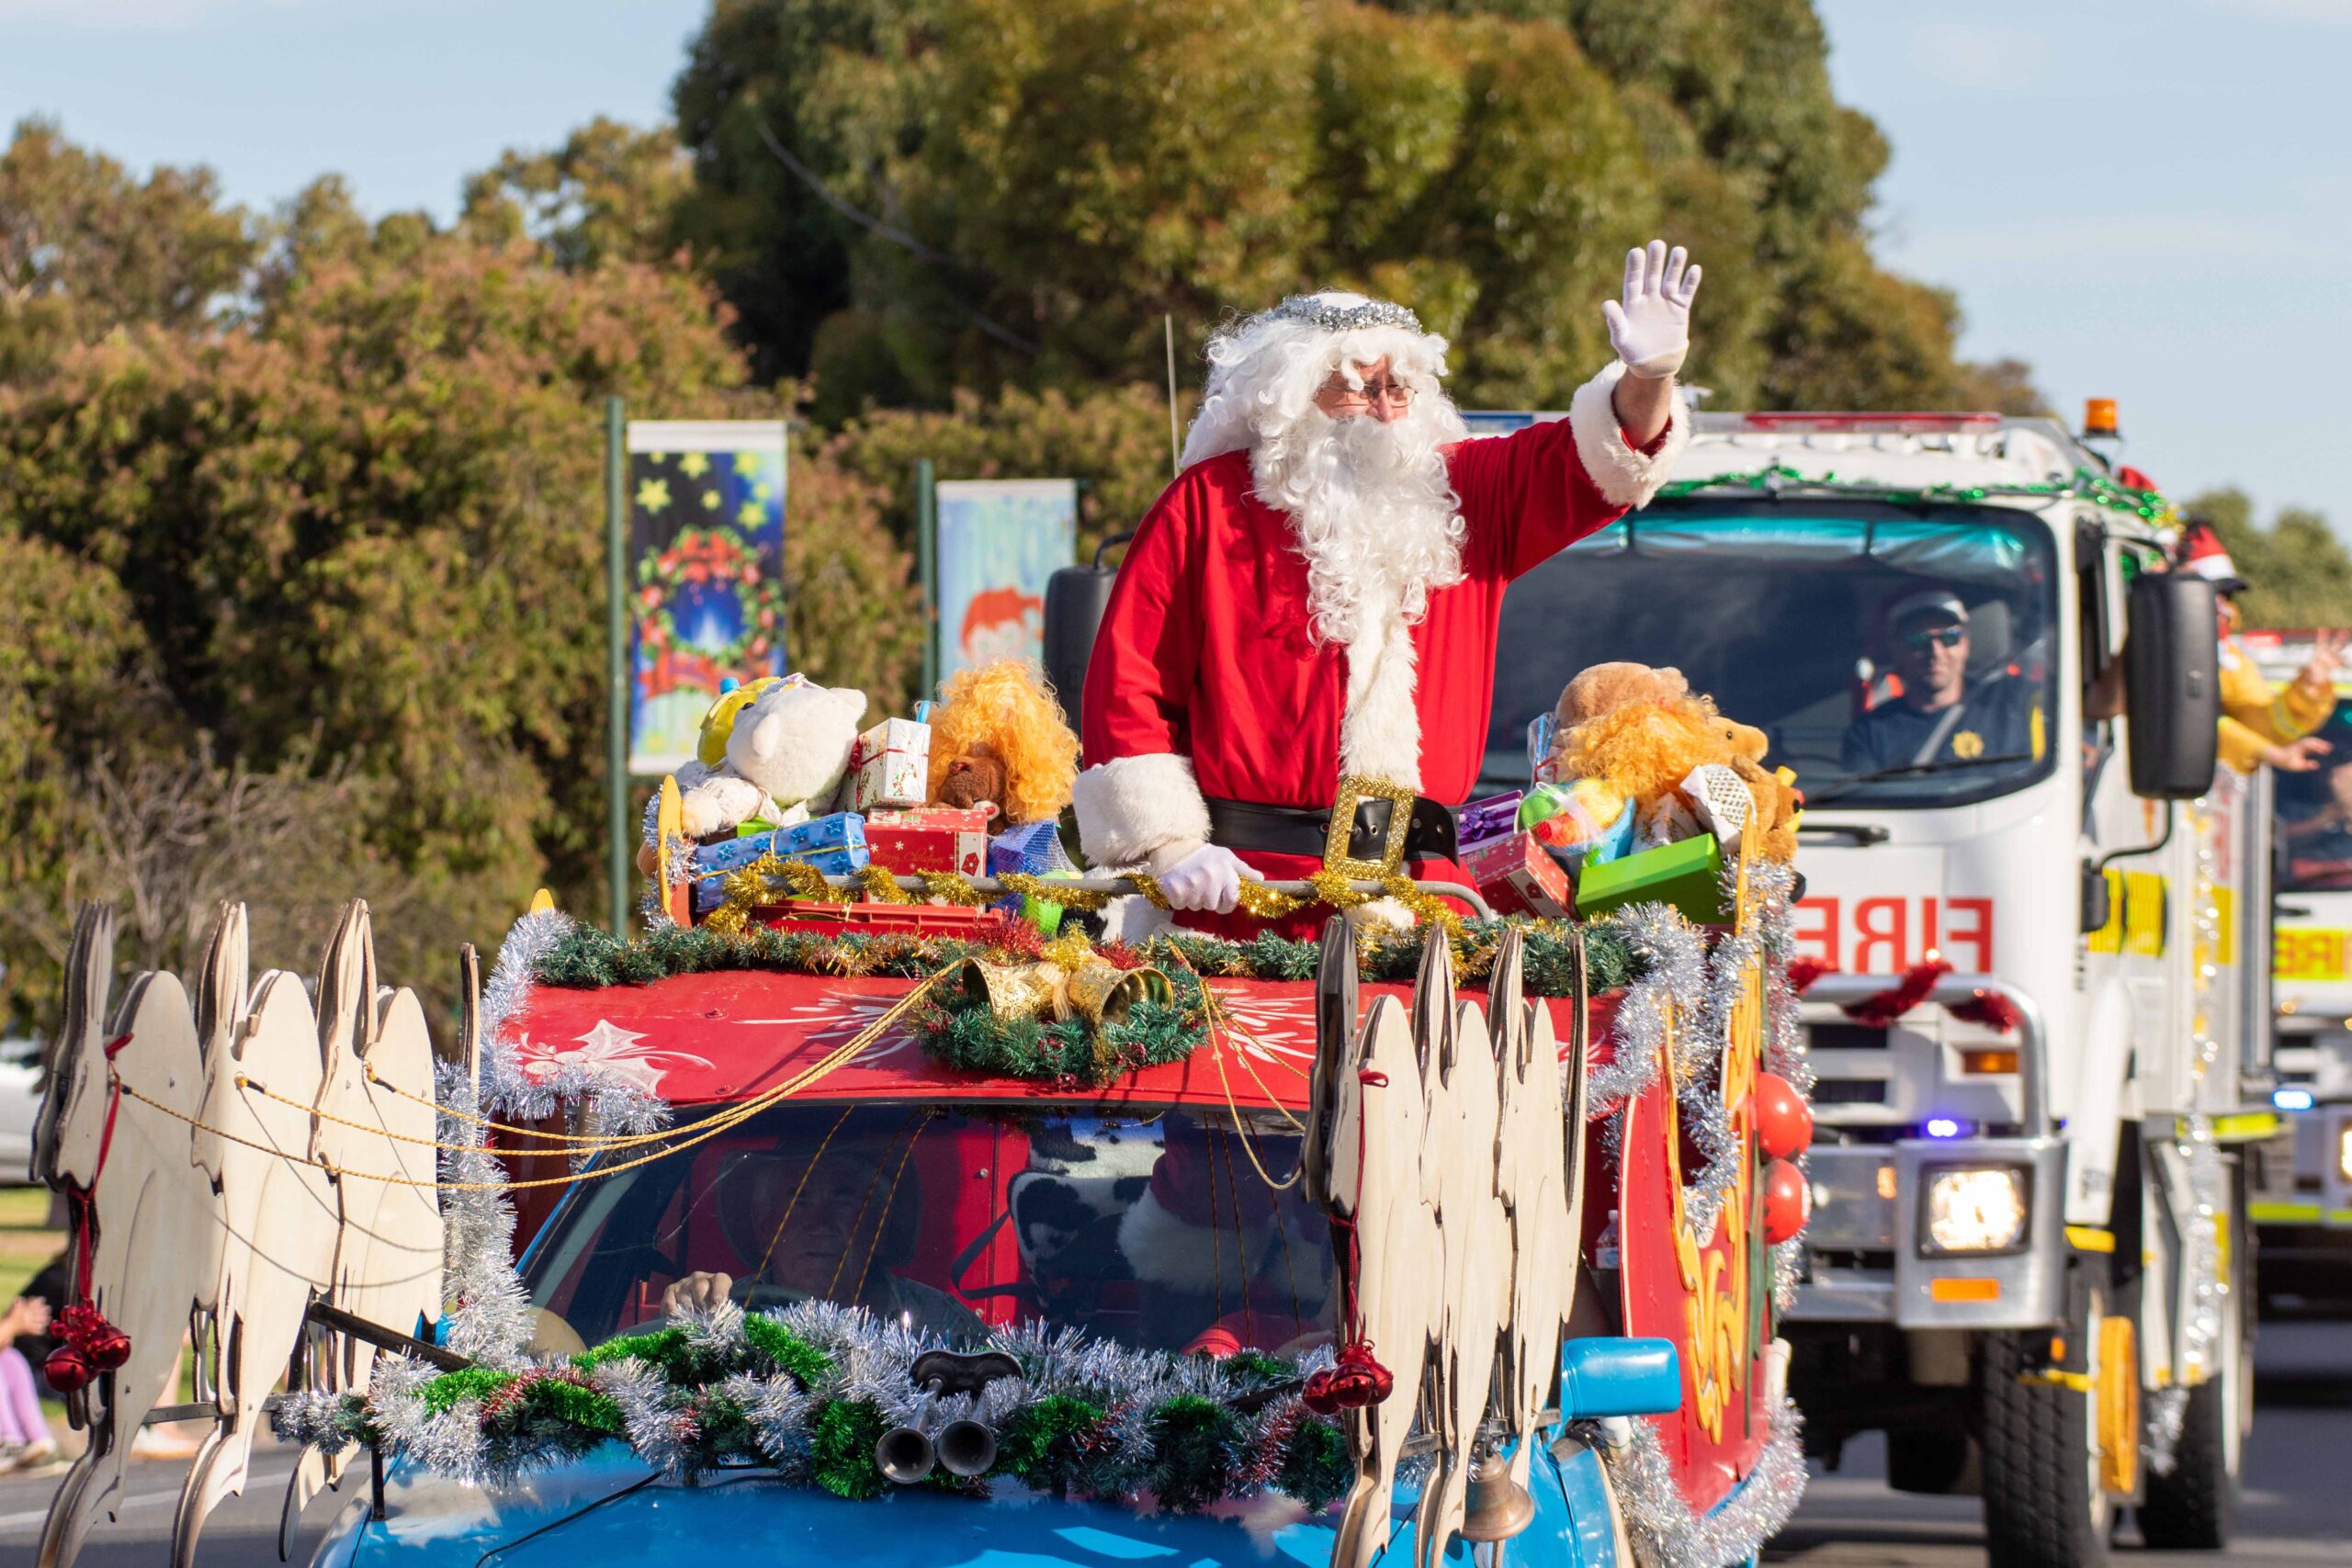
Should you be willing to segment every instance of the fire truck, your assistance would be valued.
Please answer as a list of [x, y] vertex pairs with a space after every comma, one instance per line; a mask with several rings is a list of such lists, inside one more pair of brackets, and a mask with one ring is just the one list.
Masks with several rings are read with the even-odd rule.
[[[1675, 482], [1647, 509], [1564, 552], [1512, 588], [1486, 773], [1498, 784], [1523, 774], [1521, 732], [1581, 666], [1609, 659], [1671, 665], [1771, 739], [1770, 762], [1793, 768], [1805, 795], [1793, 960], [1812, 978], [1801, 1013], [1818, 1081], [1802, 1290], [1785, 1323], [1811, 1450], [1834, 1465], [1849, 1438], [1883, 1429], [1895, 1488], [1982, 1496], [1993, 1562], [2075, 1565], [2104, 1562], [2119, 1509], [2133, 1507], [2149, 1545], [2215, 1549], [2228, 1539], [2251, 1400], [2245, 1319], [2246, 1242], [2240, 1115], [2267, 1110], [2268, 817], [2256, 783], [2216, 768], [2217, 613], [2210, 585], [2156, 570], [2169, 510], [2138, 473], [2111, 465], [2099, 430], [2079, 437], [2053, 420], [1991, 414], [1702, 414]], [[1959, 711], [1895, 711], [1923, 679], [1893, 624], [1931, 603], [1946, 609], [1934, 644], [1965, 657]]]
[[[2249, 1150], [2250, 1213], [2259, 1245], [2258, 1287], [2266, 1303], [2289, 1295], [2309, 1304], [2352, 1300], [2352, 682], [2338, 682], [2336, 709], [2317, 733], [2331, 748], [2312, 771], [2273, 777], [2276, 886], [2272, 979], [2278, 1080], [2270, 1098], [2281, 1118], [2277, 1134]], [[2241, 639], [2248, 654], [2273, 682], [2293, 679], [2310, 654], [2309, 631], [2256, 631]]]

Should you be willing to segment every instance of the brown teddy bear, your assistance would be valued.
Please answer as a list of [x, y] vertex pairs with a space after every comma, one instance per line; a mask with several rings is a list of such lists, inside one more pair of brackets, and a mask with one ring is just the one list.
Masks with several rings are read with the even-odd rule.
[[1692, 693], [1679, 669], [1612, 661], [1586, 668], [1566, 684], [1555, 711], [1559, 779], [1598, 779], [1617, 794], [1637, 802], [1645, 828], [1692, 804], [1681, 797], [1680, 785], [1695, 768], [1711, 763], [1731, 766], [1754, 796], [1763, 831], [1755, 847], [1769, 859], [1786, 860], [1793, 856], [1796, 800], [1792, 782], [1761, 767], [1769, 740], [1762, 731], [1723, 716], [1705, 694]]

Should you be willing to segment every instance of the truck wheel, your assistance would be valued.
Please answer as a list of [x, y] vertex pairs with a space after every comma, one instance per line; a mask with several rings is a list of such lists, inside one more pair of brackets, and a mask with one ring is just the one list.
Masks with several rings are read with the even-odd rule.
[[[2048, 1337], [2047, 1330], [1986, 1334], [1980, 1337], [1979, 1379], [1983, 1490], [1988, 1560], [2009, 1568], [2102, 1568], [2108, 1562], [2114, 1506], [2102, 1487], [2095, 1400], [2090, 1393], [2056, 1382], [2018, 1381], [2030, 1364], [2025, 1348]], [[2098, 1386], [2097, 1334], [2083, 1337], [2092, 1388]], [[2095, 1295], [2090, 1318], [2097, 1324], [2104, 1305]]]
[[2144, 1498], [2136, 1513], [2146, 1545], [2154, 1550], [2215, 1551], [2224, 1549], [2233, 1531], [2238, 1496], [2243, 1440], [2251, 1410], [2250, 1343], [2245, 1332], [2243, 1279], [2238, 1279], [2223, 1299], [2219, 1340], [2213, 1349], [2213, 1374], [2190, 1392], [2170, 1475], [2148, 1474]]

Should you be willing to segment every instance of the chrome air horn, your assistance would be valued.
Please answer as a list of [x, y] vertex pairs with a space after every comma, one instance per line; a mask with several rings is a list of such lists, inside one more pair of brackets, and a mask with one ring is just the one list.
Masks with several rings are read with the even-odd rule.
[[[936, 1466], [962, 1478], [983, 1475], [995, 1461], [998, 1447], [993, 1433], [979, 1420], [961, 1418], [945, 1424], [934, 1440], [917, 1426], [903, 1426], [888, 1430], [876, 1444], [876, 1462], [887, 1479], [901, 1486], [920, 1483]], [[910, 1380], [924, 1392], [916, 1421], [928, 1422], [933, 1403], [944, 1395], [979, 1394], [990, 1381], [1020, 1375], [1019, 1363], [1008, 1353], [993, 1350], [969, 1354], [933, 1349], [916, 1358], [910, 1370]]]

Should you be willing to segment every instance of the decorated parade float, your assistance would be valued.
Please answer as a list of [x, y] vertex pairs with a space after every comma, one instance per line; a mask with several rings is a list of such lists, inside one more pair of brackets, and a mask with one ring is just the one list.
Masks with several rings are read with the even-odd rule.
[[[249, 972], [243, 910], [222, 910], [200, 974], [112, 985], [111, 919], [94, 908], [76, 928], [57, 1084], [40, 1130], [38, 1173], [71, 1198], [78, 1296], [50, 1368], [92, 1440], [58, 1493], [39, 1561], [62, 1568], [116, 1504], [132, 1430], [159, 1416], [211, 1422], [176, 1518], [175, 1560], [190, 1562], [208, 1508], [242, 1487], [265, 1426], [305, 1446], [287, 1517], [330, 1483], [346, 1495], [322, 1562], [605, 1562], [703, 1547], [774, 1561], [1178, 1561], [1426, 1563], [1488, 1542], [1521, 1562], [1712, 1565], [1747, 1561], [1794, 1507], [1804, 1474], [1777, 1328], [1805, 1207], [1806, 1075], [1786, 975], [1792, 886], [1787, 781], [1757, 769], [1748, 739], [1665, 671], [1607, 667], [1536, 728], [1528, 787], [1460, 814], [1465, 886], [1428, 886], [1339, 847], [1310, 879], [1244, 886], [1252, 913], [1315, 914], [1323, 937], [1227, 939], [1127, 919], [1165, 896], [1147, 873], [1108, 878], [1073, 864], [1058, 829], [1076, 745], [1032, 675], [1006, 666], [951, 682], [939, 705], [860, 731], [865, 698], [787, 678], [729, 693], [712, 712], [701, 761], [664, 784], [647, 818], [648, 931], [627, 941], [540, 908], [516, 922], [485, 978], [465, 954], [458, 1024], [437, 1040], [413, 994], [379, 983], [363, 905], [344, 915], [316, 979]], [[199, 1400], [162, 1409], [193, 1320]]]

